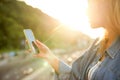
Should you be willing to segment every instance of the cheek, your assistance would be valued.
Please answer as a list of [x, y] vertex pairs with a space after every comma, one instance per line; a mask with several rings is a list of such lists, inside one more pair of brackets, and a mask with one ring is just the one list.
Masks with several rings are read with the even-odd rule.
[[103, 26], [104, 22], [104, 20], [101, 16], [100, 18], [100, 15], [91, 15], [94, 17], [91, 17], [89, 21], [90, 21], [91, 24], [96, 24], [96, 26]]
[[89, 19], [90, 25], [91, 23], [92, 28], [97, 28], [101, 26], [102, 26], [103, 19], [102, 18], [102, 17], [95, 12], [96, 13], [91, 12], [93, 13], [90, 13], [88, 17]]
[[101, 13], [102, 9], [101, 11], [97, 6], [93, 5], [92, 4], [89, 8], [88, 12], [88, 16], [90, 20], [96, 20], [94, 21], [99, 20], [100, 20], [102, 16], [101, 17], [102, 14]]
[[104, 10], [99, 7], [98, 8], [98, 4], [97, 6], [95, 5], [91, 5], [88, 10], [89, 10], [88, 13], [89, 22], [90, 22], [92, 26], [96, 27], [103, 26], [103, 24], [105, 20], [103, 14], [104, 11], [102, 11]]

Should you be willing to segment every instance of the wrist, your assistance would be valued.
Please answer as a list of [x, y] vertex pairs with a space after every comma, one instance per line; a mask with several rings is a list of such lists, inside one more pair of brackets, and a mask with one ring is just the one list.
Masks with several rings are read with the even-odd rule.
[[45, 59], [51, 64], [55, 62], [55, 61], [59, 59], [54, 55], [51, 53], [47, 55]]
[[59, 59], [54, 55], [51, 53], [50, 54], [46, 56], [46, 59], [49, 64], [53, 67], [56, 72], [58, 72], [59, 63]]

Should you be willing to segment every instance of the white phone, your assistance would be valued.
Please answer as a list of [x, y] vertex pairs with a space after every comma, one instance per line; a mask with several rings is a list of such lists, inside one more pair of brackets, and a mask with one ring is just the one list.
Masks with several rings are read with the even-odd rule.
[[33, 33], [31, 29], [24, 29], [23, 31], [28, 42], [29, 48], [31, 49], [32, 53], [37, 53], [37, 52], [33, 43], [35, 40], [34, 34]]

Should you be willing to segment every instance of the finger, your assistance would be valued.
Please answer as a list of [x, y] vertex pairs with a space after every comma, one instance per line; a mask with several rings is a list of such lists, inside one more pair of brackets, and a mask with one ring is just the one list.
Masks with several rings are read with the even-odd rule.
[[34, 57], [43, 58], [46, 56], [43, 54], [38, 53], [40, 54], [35, 54]]
[[38, 40], [36, 40], [36, 43], [40, 45], [39, 46], [43, 49], [48, 49], [48, 47], [44, 44]]
[[39, 44], [35, 41], [34, 40], [34, 44], [39, 48], [41, 48]]
[[41, 49], [42, 49], [46, 46], [44, 44], [37, 40], [33, 43], [35, 43], [35, 45]]
[[25, 43], [28, 44], [28, 40], [25, 40]]
[[44, 46], [44, 44], [38, 40], [36, 40], [37, 43], [43, 46]]
[[29, 54], [33, 51], [30, 49], [29, 49], [25, 51], [28, 55]]
[[36, 39], [36, 42], [42, 49], [45, 45], [44, 44], [37, 40]]
[[39, 54], [36, 54], [32, 56], [35, 56], [33, 57], [41, 58], [43, 56]]
[[30, 50], [29, 48], [28, 52], [32, 52], [31, 48]]

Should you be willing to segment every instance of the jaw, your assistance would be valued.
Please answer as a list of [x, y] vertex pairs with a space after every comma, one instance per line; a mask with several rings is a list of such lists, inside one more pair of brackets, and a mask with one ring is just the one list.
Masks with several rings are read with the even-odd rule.
[[91, 25], [90, 23], [91, 28], [101, 28], [102, 26], [98, 24], [91, 23]]

